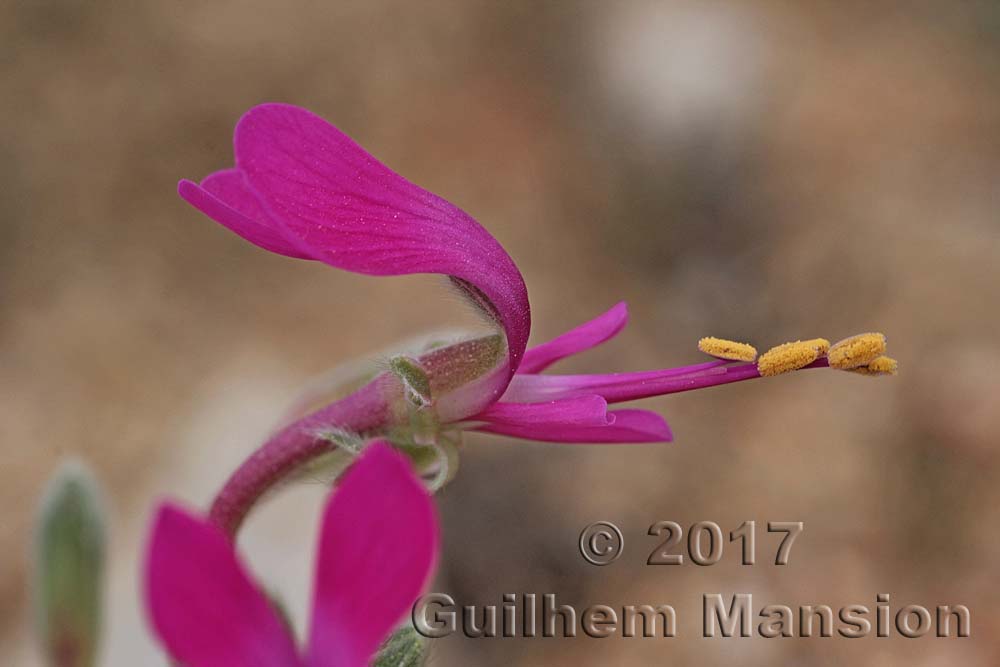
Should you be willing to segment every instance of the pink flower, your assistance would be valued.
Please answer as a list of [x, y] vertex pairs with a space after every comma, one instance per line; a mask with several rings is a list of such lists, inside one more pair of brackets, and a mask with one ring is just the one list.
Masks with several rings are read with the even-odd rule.
[[[542, 375], [551, 364], [609, 340], [626, 325], [627, 311], [624, 303], [549, 342], [527, 349], [531, 314], [524, 282], [514, 262], [494, 238], [468, 214], [392, 172], [334, 126], [306, 110], [283, 104], [267, 104], [253, 108], [240, 119], [234, 135], [236, 166], [207, 176], [200, 185], [186, 180], [179, 184], [179, 194], [201, 211], [259, 247], [291, 257], [321, 261], [339, 268], [372, 275], [431, 273], [447, 275], [503, 331], [503, 337], [486, 337], [432, 350], [402, 364], [398, 373], [383, 373], [357, 392], [312, 414], [281, 431], [238, 471], [217, 499], [212, 516], [233, 531], [247, 509], [264, 489], [303, 461], [330, 447], [316, 434], [333, 430], [362, 434], [389, 434], [393, 440], [434, 438], [450, 431], [476, 430], [535, 440], [588, 443], [634, 443], [671, 441], [672, 434], [664, 419], [654, 412], [634, 409], [608, 410], [609, 404], [761, 377], [758, 365], [721, 359], [684, 367], [633, 373], [578, 375]], [[813, 360], [781, 367], [786, 370], [827, 365], [824, 348], [817, 347]], [[414, 422], [432, 433], [414, 436]]]
[[344, 476], [325, 508], [316, 563], [311, 624], [305, 656], [301, 655], [288, 628], [237, 557], [233, 546], [219, 528], [170, 504], [161, 506], [152, 531], [146, 563], [146, 598], [151, 625], [173, 658], [186, 667], [352, 667], [365, 665], [415, 601], [432, 571], [438, 549], [438, 526], [431, 500], [421, 482], [414, 476], [407, 461], [383, 442], [372, 443]]

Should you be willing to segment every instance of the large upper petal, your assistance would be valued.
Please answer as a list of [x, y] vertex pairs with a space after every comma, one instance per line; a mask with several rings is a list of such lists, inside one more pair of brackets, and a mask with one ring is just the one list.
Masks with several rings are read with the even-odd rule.
[[470, 216], [443, 199], [416, 186], [386, 167], [343, 133], [319, 117], [303, 109], [285, 104], [266, 104], [251, 109], [239, 121], [235, 134], [236, 163], [244, 181], [225, 180], [226, 192], [207, 181], [200, 187], [188, 182], [181, 185], [180, 194], [196, 207], [252, 242], [279, 253], [295, 256], [305, 255], [343, 269], [373, 275], [436, 273], [453, 277], [458, 285], [495, 317], [506, 332], [509, 349], [509, 373], [513, 373], [522, 358], [530, 327], [530, 313], [525, 285], [517, 267], [499, 243]]
[[589, 349], [605, 342], [619, 333], [628, 322], [628, 310], [625, 302], [620, 302], [601, 315], [547, 342], [528, 349], [518, 369], [522, 373], [539, 373], [553, 364], [567, 357]]
[[318, 554], [308, 658], [308, 667], [359, 667], [366, 665], [381, 643], [410, 609], [421, 592], [434, 566], [438, 549], [438, 524], [431, 499], [423, 485], [414, 475], [408, 462], [383, 441], [370, 444], [364, 454], [342, 479], [325, 510]]
[[147, 554], [145, 577], [146, 599], [150, 621], [169, 653], [184, 667], [296, 667], [300, 665], [292, 639], [268, 600], [254, 584], [236, 557], [233, 546], [222, 532], [207, 522], [171, 505], [163, 505], [156, 518]]

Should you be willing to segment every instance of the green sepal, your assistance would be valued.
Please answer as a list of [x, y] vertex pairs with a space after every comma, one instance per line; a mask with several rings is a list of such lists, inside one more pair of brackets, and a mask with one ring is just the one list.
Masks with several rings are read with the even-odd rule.
[[383, 645], [372, 662], [373, 667], [419, 667], [424, 665], [427, 640], [422, 636], [411, 626], [407, 625], [395, 631]]
[[336, 427], [327, 427], [317, 431], [316, 435], [321, 438], [354, 455], [359, 454], [364, 446], [364, 439], [358, 434], [349, 430]]
[[457, 473], [459, 465], [459, 450], [462, 443], [462, 433], [457, 431], [439, 431], [432, 442], [427, 444], [397, 439], [392, 442], [409, 457], [415, 469], [423, 475], [431, 492], [435, 492], [439, 490], [454, 478]]
[[459, 447], [461, 443], [461, 433], [456, 431], [454, 439], [443, 433], [434, 446], [439, 465], [437, 473], [429, 485], [432, 492], [438, 491], [451, 481], [456, 476], [459, 465]]
[[462, 341], [428, 351], [420, 356], [419, 366], [430, 379], [430, 387], [435, 396], [439, 397], [474, 381], [495, 369], [504, 357], [506, 346], [505, 338], [497, 333]]
[[392, 373], [400, 380], [403, 385], [407, 399], [414, 405], [420, 408], [428, 407], [432, 404], [431, 381], [426, 371], [417, 360], [405, 355], [397, 355], [389, 359], [389, 366]]

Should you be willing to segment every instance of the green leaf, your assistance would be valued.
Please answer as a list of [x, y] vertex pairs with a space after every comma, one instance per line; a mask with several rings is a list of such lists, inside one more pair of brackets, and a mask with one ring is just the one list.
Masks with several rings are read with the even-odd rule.
[[422, 636], [411, 626], [405, 626], [394, 632], [383, 645], [373, 662], [373, 667], [419, 667], [425, 663], [424, 656], [427, 640]]

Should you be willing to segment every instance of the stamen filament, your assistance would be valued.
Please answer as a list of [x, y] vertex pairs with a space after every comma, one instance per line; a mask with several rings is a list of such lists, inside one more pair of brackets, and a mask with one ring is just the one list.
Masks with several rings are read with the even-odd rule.
[[[611, 403], [627, 401], [693, 390], [762, 377], [755, 363], [735, 364], [725, 361], [716, 361], [700, 365], [653, 371], [599, 375], [516, 375], [504, 397], [504, 401], [521, 402], [541, 402], [596, 394], [601, 396]], [[828, 366], [826, 357], [820, 357], [802, 368], [819, 368]]]

